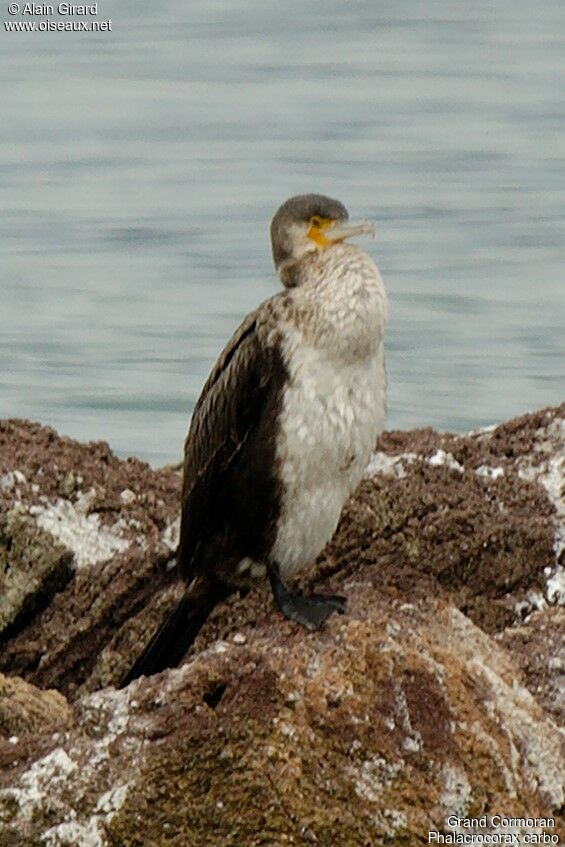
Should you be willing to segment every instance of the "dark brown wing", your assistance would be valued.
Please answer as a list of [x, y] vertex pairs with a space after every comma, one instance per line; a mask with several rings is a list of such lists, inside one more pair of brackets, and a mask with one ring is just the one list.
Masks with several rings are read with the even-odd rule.
[[222, 352], [205, 384], [194, 410], [185, 446], [184, 476], [179, 563], [183, 576], [188, 580], [193, 574], [193, 567], [201, 552], [201, 545], [207, 541], [216, 501], [215, 488], [224, 484], [226, 473], [260, 423], [263, 410], [269, 403], [269, 396], [273, 389], [273, 373], [278, 354], [273, 331], [273, 297], [245, 319]]

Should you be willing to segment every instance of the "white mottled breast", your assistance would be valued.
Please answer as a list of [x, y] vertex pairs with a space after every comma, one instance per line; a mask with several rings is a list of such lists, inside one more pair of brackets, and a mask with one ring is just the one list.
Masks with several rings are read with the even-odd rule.
[[335, 532], [344, 503], [357, 486], [384, 425], [386, 384], [383, 336], [387, 313], [386, 294], [378, 271], [368, 256], [355, 248], [344, 247], [337, 258], [351, 258], [348, 273], [334, 274], [326, 268], [312, 298], [306, 287], [292, 291], [301, 307], [310, 309], [310, 316], [300, 311], [300, 321], [288, 322], [283, 339], [283, 352], [289, 374], [280, 421], [277, 455], [284, 485], [281, 515], [272, 555], [284, 578], [314, 561]]

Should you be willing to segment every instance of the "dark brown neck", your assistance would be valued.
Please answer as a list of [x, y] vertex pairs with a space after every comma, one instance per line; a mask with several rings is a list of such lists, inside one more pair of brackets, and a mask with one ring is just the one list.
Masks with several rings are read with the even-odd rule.
[[292, 258], [281, 262], [277, 269], [282, 285], [286, 288], [292, 288], [300, 286], [304, 280], [304, 276], [305, 268], [311, 263], [315, 256], [312, 252], [297, 258]]

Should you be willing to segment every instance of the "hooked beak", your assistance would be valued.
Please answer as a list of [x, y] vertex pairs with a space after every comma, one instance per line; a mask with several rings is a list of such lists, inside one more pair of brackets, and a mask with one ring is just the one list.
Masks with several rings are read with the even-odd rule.
[[373, 223], [369, 221], [359, 221], [361, 222], [338, 224], [324, 230], [325, 237], [331, 242], [339, 242], [351, 237], [358, 235], [366, 235], [375, 236], [375, 229]]

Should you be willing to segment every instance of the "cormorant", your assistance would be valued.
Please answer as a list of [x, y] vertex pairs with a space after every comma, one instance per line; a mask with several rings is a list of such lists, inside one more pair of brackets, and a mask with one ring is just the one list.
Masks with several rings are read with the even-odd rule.
[[253, 580], [267, 574], [278, 610], [309, 629], [317, 629], [332, 611], [344, 612], [345, 598], [333, 595], [299, 595], [288, 590], [286, 582], [295, 573], [313, 563], [335, 532], [344, 503], [359, 483], [384, 422], [386, 381], [384, 359], [384, 333], [387, 316], [387, 296], [379, 271], [369, 256], [345, 240], [355, 235], [374, 233], [372, 223], [349, 224], [347, 210], [340, 202], [316, 193], [292, 197], [279, 208], [271, 223], [272, 253], [284, 289], [265, 301], [242, 322], [216, 362], [195, 407], [185, 445], [181, 527], [177, 560], [186, 588], [183, 596], [122, 682], [123, 686], [142, 674], [149, 675], [179, 663], [214, 606], [236, 590], [249, 587]]

